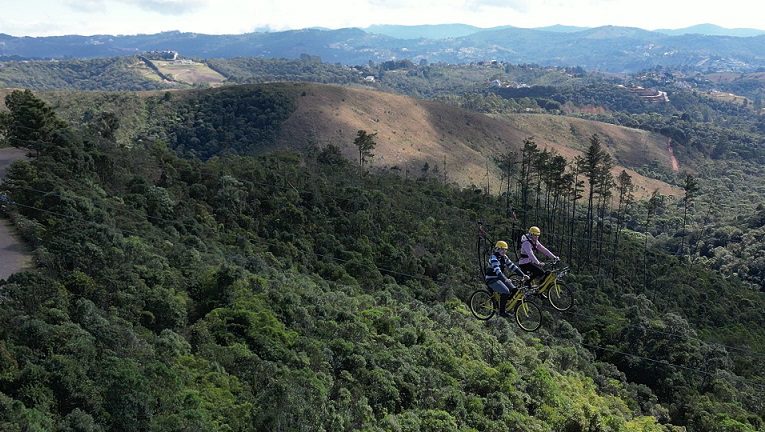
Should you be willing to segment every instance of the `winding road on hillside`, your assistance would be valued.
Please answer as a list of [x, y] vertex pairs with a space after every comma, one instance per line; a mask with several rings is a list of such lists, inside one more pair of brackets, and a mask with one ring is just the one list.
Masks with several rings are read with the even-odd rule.
[[[27, 247], [22, 243], [9, 220], [5, 219], [0, 219], [0, 279], [6, 279], [11, 275], [31, 265], [31, 253]], [[0, 179], [4, 178], [6, 172], [8, 168], [14, 161], [26, 158], [26, 151], [15, 148], [0, 148]]]

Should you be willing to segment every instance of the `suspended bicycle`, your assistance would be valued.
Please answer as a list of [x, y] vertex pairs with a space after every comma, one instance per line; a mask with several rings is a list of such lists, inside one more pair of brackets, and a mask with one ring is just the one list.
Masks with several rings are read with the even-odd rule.
[[[541, 310], [531, 299], [535, 294], [531, 292], [528, 288], [520, 287], [508, 301], [506, 310], [511, 311], [515, 318], [516, 322], [520, 328], [526, 331], [531, 332], [536, 330], [541, 326], [542, 318]], [[485, 289], [477, 290], [471, 294], [469, 301], [469, 306], [472, 313], [478, 320], [489, 320], [499, 312], [499, 294], [486, 287]]]
[[540, 283], [530, 285], [529, 290], [531, 294], [547, 299], [550, 305], [555, 309], [559, 311], [568, 311], [574, 304], [574, 296], [573, 291], [567, 283], [562, 279], [570, 272], [570, 267], [560, 264], [560, 260], [550, 265], [554, 267], [545, 275]]

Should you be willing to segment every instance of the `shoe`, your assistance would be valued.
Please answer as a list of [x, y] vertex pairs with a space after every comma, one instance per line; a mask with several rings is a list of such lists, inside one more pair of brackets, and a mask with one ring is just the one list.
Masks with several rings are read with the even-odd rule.
[[499, 313], [498, 313], [500, 317], [505, 317], [505, 318], [510, 316], [506, 311], [506, 305], [509, 299], [509, 295], [507, 294], [502, 294], [501, 296], [500, 294], [499, 309]]

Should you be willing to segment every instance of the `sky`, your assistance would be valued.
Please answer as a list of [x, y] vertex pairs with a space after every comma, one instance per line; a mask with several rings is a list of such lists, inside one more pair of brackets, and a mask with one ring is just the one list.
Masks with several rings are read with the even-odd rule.
[[174, 30], [210, 34], [237, 34], [258, 31], [276, 31], [314, 27], [332, 28], [357, 27], [363, 28], [375, 24], [393, 24], [408, 25], [462, 23], [484, 28], [505, 25], [529, 28], [559, 24], [587, 27], [607, 25], [638, 27], [649, 30], [687, 27], [698, 24], [710, 23], [729, 28], [765, 28], [765, 22], [759, 8], [760, 0], [733, 0], [715, 1], [693, 0], [383, 0], [0, 0], [0, 33], [18, 36], [90, 35], [99, 34], [123, 35], [148, 34]]

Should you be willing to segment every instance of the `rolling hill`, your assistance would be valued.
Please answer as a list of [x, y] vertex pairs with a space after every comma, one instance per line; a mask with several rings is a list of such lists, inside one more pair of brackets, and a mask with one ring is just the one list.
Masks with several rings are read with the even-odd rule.
[[[618, 165], [613, 169], [616, 175], [624, 168], [634, 179], [637, 197], [645, 197], [657, 188], [662, 194], [677, 195], [680, 190], [661, 181], [640, 175], [634, 169], [649, 166], [671, 173], [672, 160], [667, 148], [667, 139], [659, 134], [571, 117], [540, 114], [520, 114], [497, 117], [471, 112], [438, 102], [428, 101], [368, 89], [304, 83], [282, 84], [239, 85], [205, 90], [180, 90], [169, 92], [115, 93], [97, 93], [50, 92], [41, 94], [68, 122], [81, 123], [95, 111], [113, 112], [121, 121], [116, 136], [125, 146], [136, 139], [163, 139], [175, 147], [190, 148], [183, 140], [189, 133], [208, 137], [193, 139], [208, 157], [223, 151], [261, 153], [275, 148], [304, 150], [336, 144], [350, 160], [357, 160], [357, 150], [353, 144], [357, 131], [362, 129], [377, 134], [372, 167], [376, 169], [399, 169], [403, 175], [420, 176], [425, 164], [443, 174], [445, 168], [447, 178], [463, 186], [487, 184], [487, 169], [492, 190], [498, 191], [500, 173], [492, 158], [510, 151], [519, 151], [525, 138], [532, 137], [539, 146], [557, 152], [571, 160], [586, 148], [592, 135], [597, 133]], [[217, 130], [224, 134], [235, 126], [251, 130], [231, 140], [225, 148], [212, 148], [222, 135], [211, 136], [209, 131]], [[170, 125], [170, 136], [156, 135], [156, 131]], [[289, 104], [290, 108], [278, 109], [280, 104]]]
[[0, 87], [27, 88], [38, 90], [84, 90], [88, 91], [103, 90], [114, 91], [147, 90], [177, 88], [190, 88], [194, 86], [216, 86], [221, 84], [227, 79], [204, 63], [187, 59], [173, 60], [153, 60], [143, 56], [126, 56], [109, 58], [18, 61], [0, 63]]
[[765, 31], [759, 29], [747, 28], [725, 28], [712, 24], [706, 23], [679, 29], [658, 29], [654, 31], [671, 35], [698, 34], [713, 36], [723, 36], [748, 37], [757, 36], [765, 34]]
[[373, 165], [382, 168], [397, 167], [417, 175], [426, 162], [432, 167], [446, 165], [447, 177], [461, 184], [486, 185], [487, 161], [497, 188], [499, 176], [491, 157], [521, 148], [524, 138], [532, 136], [540, 147], [556, 151], [571, 160], [585, 149], [591, 136], [597, 132], [614, 158], [621, 166], [614, 169], [617, 174], [624, 168], [632, 175], [638, 187], [636, 193], [644, 198], [656, 189], [665, 194], [678, 194], [679, 190], [660, 181], [642, 176], [631, 169], [654, 163], [669, 171], [672, 165], [671, 158], [666, 149], [667, 139], [658, 134], [575, 118], [540, 114], [521, 114], [498, 118], [470, 112], [435, 102], [418, 100], [407, 97], [364, 89], [317, 85], [306, 85], [305, 96], [299, 98], [296, 110], [283, 125], [278, 137], [279, 145], [286, 148], [312, 145], [339, 144], [349, 158], [355, 158], [356, 150], [352, 143], [357, 131], [361, 129], [378, 134]]

